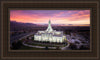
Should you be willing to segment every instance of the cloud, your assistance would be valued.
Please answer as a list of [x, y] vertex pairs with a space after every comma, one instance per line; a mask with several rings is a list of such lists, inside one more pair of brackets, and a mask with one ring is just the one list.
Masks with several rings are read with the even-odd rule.
[[88, 24], [90, 21], [90, 10], [11, 10], [10, 13], [10, 20], [13, 21], [11, 20], [15, 21], [27, 23], [47, 23], [50, 18], [54, 24], [56, 20], [56, 23], [60, 24], [60, 23], [64, 24], [69, 23], [69, 24], [74, 21], [75, 23], [79, 23], [79, 21], [83, 22], [81, 21], [85, 22], [84, 21], [86, 22], [86, 20]]

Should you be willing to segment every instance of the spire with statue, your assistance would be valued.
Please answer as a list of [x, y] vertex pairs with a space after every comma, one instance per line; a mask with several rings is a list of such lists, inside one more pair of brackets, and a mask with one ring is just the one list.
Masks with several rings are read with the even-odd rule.
[[48, 28], [45, 30], [48, 32], [52, 32], [53, 30], [51, 25], [51, 21], [49, 20], [48, 24]]

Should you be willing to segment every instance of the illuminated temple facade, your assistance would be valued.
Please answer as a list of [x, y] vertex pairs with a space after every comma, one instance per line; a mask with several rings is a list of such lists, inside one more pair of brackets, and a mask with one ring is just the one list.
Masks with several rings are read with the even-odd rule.
[[59, 31], [53, 30], [51, 25], [51, 21], [49, 20], [48, 24], [48, 28], [44, 31], [39, 31], [34, 35], [34, 39], [35, 41], [39, 41], [52, 42], [59, 43], [63, 43], [65, 39], [65, 36], [63, 35], [63, 31]]

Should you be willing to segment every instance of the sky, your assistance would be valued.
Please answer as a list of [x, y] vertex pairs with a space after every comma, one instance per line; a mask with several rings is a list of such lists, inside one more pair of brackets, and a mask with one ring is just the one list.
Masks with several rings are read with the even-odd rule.
[[90, 10], [10, 10], [10, 21], [22, 22], [23, 23], [28, 23], [43, 24], [47, 24], [50, 19], [51, 21], [51, 23], [54, 24], [90, 24]]

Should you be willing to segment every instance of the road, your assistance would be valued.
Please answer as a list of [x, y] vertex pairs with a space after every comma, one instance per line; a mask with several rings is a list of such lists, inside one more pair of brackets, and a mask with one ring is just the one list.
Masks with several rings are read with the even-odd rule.
[[[25, 44], [25, 42], [23, 42], [24, 47], [25, 46], [37, 48], [46, 48], [43, 46], [36, 46]], [[64, 47], [60, 47], [61, 50], [71, 50], [69, 47], [70, 44], [68, 42], [68, 45]], [[47, 47], [50, 49], [56, 49], [56, 47]]]
[[14, 36], [10, 36], [10, 43], [14, 42], [13, 41], [21, 39], [33, 34], [35, 33], [33, 32], [29, 32], [31, 33], [26, 33]]

